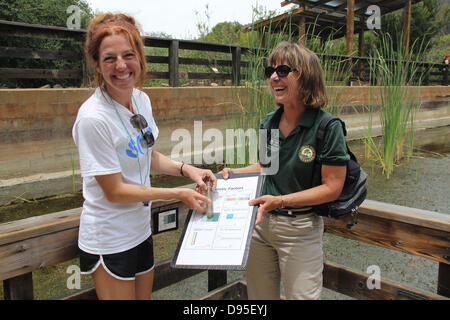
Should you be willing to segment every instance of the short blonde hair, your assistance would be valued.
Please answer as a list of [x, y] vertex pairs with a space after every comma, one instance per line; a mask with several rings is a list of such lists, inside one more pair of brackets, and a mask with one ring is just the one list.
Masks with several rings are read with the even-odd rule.
[[[93, 61], [98, 62], [99, 56], [99, 50], [101, 43], [105, 37], [115, 34], [124, 34], [128, 39], [138, 59], [141, 69], [140, 77], [138, 83], [138, 85], [141, 89], [146, 77], [146, 61], [144, 47], [136, 21], [133, 17], [123, 14], [104, 13], [97, 16], [90, 23], [86, 34], [85, 47], [86, 56]], [[99, 72], [95, 71], [95, 81], [97, 86], [101, 87], [104, 81], [103, 77]]]
[[274, 48], [269, 57], [269, 65], [275, 66], [278, 63], [285, 63], [299, 72], [299, 81], [302, 81], [300, 96], [306, 106], [316, 108], [322, 108], [326, 106], [328, 101], [326, 91], [324, 74], [318, 56], [312, 51], [303, 46], [291, 42], [283, 41]]

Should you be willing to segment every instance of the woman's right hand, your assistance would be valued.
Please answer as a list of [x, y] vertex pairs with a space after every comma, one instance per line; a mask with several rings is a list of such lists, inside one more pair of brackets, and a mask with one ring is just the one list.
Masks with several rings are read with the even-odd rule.
[[240, 168], [234, 168], [234, 169], [226, 167], [218, 173], [223, 175], [224, 181], [228, 179], [230, 174], [250, 173], [260, 173], [262, 168], [258, 161], [257, 162], [246, 167]]
[[205, 196], [196, 191], [190, 189], [184, 188], [180, 188], [179, 190], [178, 199], [184, 203], [191, 209], [195, 210], [199, 212], [206, 212], [207, 206], [204, 204], [210, 203], [210, 200]]
[[217, 173], [220, 174], [223, 176], [224, 180], [226, 180], [230, 177], [228, 176], [233, 173], [231, 168], [225, 168], [223, 169], [219, 172]]

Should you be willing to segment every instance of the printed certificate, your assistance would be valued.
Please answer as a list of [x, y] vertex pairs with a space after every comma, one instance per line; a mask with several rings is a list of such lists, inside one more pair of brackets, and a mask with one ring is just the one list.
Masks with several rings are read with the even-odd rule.
[[241, 270], [245, 269], [252, 234], [257, 211], [257, 207], [249, 206], [249, 201], [260, 196], [264, 177], [258, 173], [253, 174], [231, 174], [228, 180], [224, 180], [221, 175], [215, 175], [218, 179], [216, 190], [212, 193], [213, 203], [212, 208], [214, 213], [209, 218], [207, 214], [190, 210], [179, 243], [171, 264], [172, 268], [216, 269], [225, 270], [229, 269], [236, 270]]

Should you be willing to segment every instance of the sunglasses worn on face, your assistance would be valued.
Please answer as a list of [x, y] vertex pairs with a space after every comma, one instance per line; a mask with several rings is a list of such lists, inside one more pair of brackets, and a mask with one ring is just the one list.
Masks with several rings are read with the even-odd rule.
[[151, 148], [154, 144], [154, 137], [151, 131], [142, 132], [144, 131], [142, 130], [148, 126], [146, 119], [140, 114], [134, 114], [130, 119], [130, 123], [132, 124], [133, 128], [140, 130], [142, 134], [143, 138], [141, 141], [142, 148], [143, 147]]
[[287, 77], [290, 72], [297, 72], [298, 70], [290, 68], [289, 66], [285, 65], [280, 65], [275, 68], [271, 66], [266, 67], [265, 70], [265, 74], [266, 78], [270, 78], [275, 71], [279, 77], [284, 78], [282, 77]]

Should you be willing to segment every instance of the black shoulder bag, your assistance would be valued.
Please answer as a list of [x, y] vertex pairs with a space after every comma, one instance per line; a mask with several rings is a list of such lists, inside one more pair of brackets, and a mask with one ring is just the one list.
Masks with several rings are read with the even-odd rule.
[[[351, 152], [346, 142], [347, 151], [350, 155], [350, 159], [347, 164], [347, 169], [345, 183], [341, 194], [336, 201], [314, 206], [314, 210], [318, 215], [330, 217], [338, 219], [339, 218], [350, 214], [352, 217], [352, 221], [346, 227], [351, 228], [357, 221], [358, 208], [365, 199], [367, 194], [366, 183], [368, 177], [357, 161], [355, 155]], [[319, 159], [322, 149], [327, 126], [334, 121], [340, 121], [342, 126], [345, 137], [347, 134], [345, 124], [342, 120], [334, 116], [330, 116], [323, 119], [319, 126], [316, 138], [316, 158], [314, 166], [313, 181], [312, 187], [322, 184], [321, 177], [321, 171], [322, 165]]]

